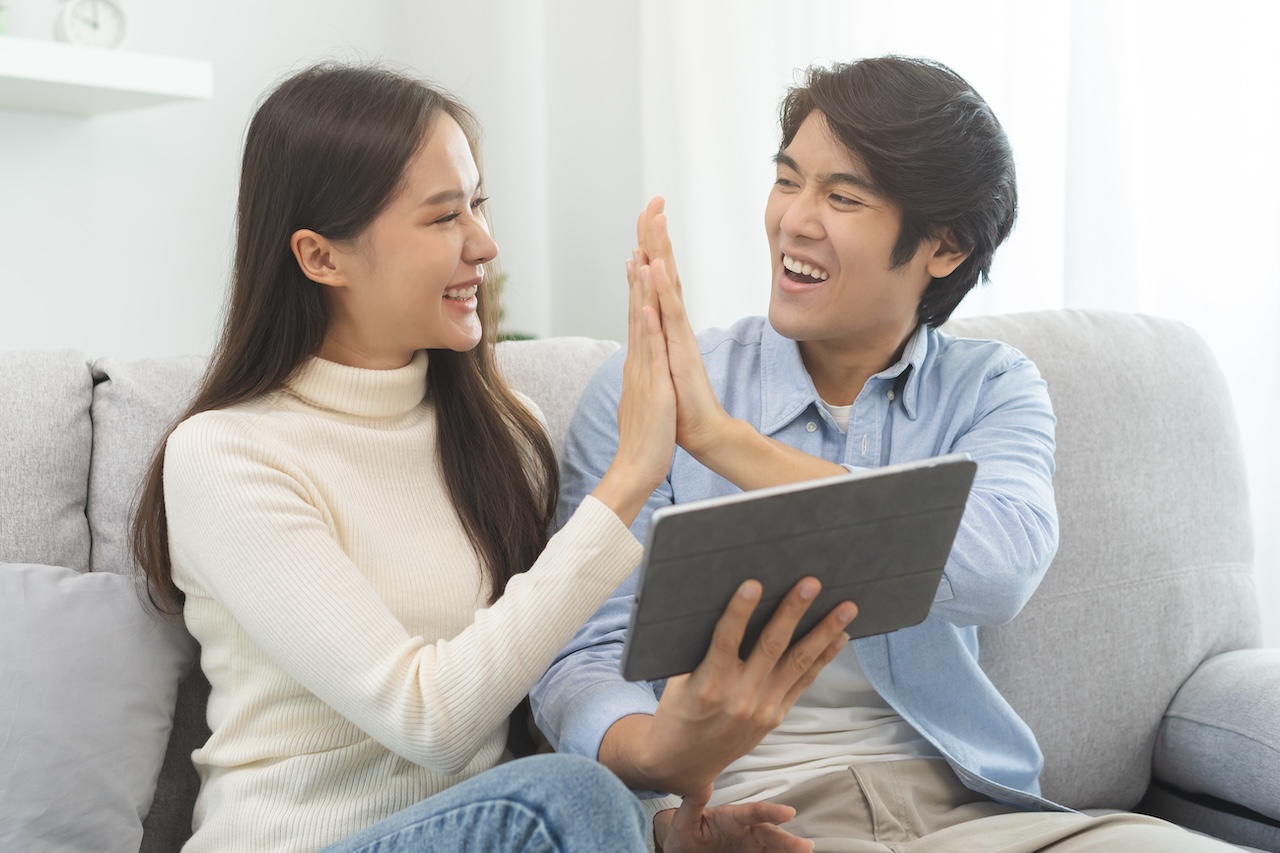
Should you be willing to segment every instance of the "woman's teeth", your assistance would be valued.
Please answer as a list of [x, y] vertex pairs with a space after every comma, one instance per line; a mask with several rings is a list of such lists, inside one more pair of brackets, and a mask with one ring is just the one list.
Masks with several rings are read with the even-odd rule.
[[796, 260], [784, 254], [782, 257], [783, 264], [786, 269], [795, 274], [811, 278], [817, 281], [824, 281], [828, 279], [828, 273], [824, 270]]
[[445, 298], [461, 301], [467, 301], [475, 295], [478, 289], [477, 284], [472, 286], [456, 289], [448, 290], [444, 293]]

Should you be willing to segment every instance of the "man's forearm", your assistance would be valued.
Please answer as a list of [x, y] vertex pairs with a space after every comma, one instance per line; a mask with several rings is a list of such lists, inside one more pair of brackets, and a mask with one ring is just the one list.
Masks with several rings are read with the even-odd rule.
[[763, 435], [745, 420], [729, 418], [715, 441], [708, 442], [708, 446], [695, 450], [685, 448], [698, 462], [745, 491], [832, 476], [847, 473], [848, 469], [840, 465], [806, 453]]

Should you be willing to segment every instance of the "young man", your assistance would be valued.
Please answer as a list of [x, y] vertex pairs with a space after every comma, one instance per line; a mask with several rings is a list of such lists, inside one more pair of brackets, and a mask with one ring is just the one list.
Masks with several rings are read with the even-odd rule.
[[[658, 294], [677, 399], [677, 454], [668, 477], [632, 527], [640, 536], [657, 506], [957, 452], [968, 452], [978, 463], [976, 481], [930, 614], [920, 626], [852, 641], [822, 669], [827, 654], [767, 665], [708, 658], [695, 673], [659, 685], [626, 683], [618, 667], [635, 577], [594, 616], [534, 690], [536, 722], [559, 749], [597, 757], [637, 790], [672, 791], [694, 803], [675, 818], [677, 843], [706, 832], [705, 785], [714, 780], [713, 805], [771, 800], [797, 810], [787, 830], [825, 850], [946, 850], [1227, 849], [1155, 820], [1130, 814], [1091, 820], [1040, 797], [1041, 753], [1032, 734], [978, 665], [978, 625], [1008, 622], [1031, 596], [1055, 553], [1058, 533], [1052, 485], [1055, 423], [1045, 385], [1031, 361], [1004, 343], [950, 338], [936, 329], [989, 268], [994, 251], [1010, 232], [1017, 211], [1014, 165], [1008, 140], [988, 106], [962, 78], [936, 62], [885, 56], [810, 72], [806, 85], [791, 90], [782, 105], [782, 143], [764, 220], [774, 263], [769, 315], [694, 336], [685, 317], [659, 199], [640, 217], [637, 268]], [[615, 445], [621, 358], [604, 365], [583, 395], [566, 440], [560, 513], [571, 513], [606, 469]], [[660, 840], [672, 821], [669, 811], [654, 822]]]

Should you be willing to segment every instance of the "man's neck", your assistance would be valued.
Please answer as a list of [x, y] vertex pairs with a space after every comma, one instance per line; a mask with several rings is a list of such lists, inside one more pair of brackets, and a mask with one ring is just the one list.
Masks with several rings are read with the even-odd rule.
[[905, 334], [877, 341], [865, 340], [858, 341], [836, 340], [799, 342], [801, 357], [821, 399], [830, 404], [839, 406], [853, 404], [868, 379], [898, 362], [915, 329], [911, 327]]

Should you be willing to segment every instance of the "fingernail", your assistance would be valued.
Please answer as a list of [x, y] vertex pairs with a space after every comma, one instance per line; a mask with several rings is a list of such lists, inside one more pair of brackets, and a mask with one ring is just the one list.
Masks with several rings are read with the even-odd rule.
[[810, 579], [803, 580], [799, 587], [798, 593], [801, 599], [806, 601], [811, 600], [816, 596], [819, 588], [818, 582]]
[[759, 589], [758, 585], [749, 582], [745, 582], [739, 587], [738, 594], [742, 599], [749, 601], [755, 601], [759, 596]]
[[841, 623], [846, 624], [852, 621], [856, 615], [856, 608], [852, 605], [846, 604], [839, 609], [837, 613], [837, 618]]

